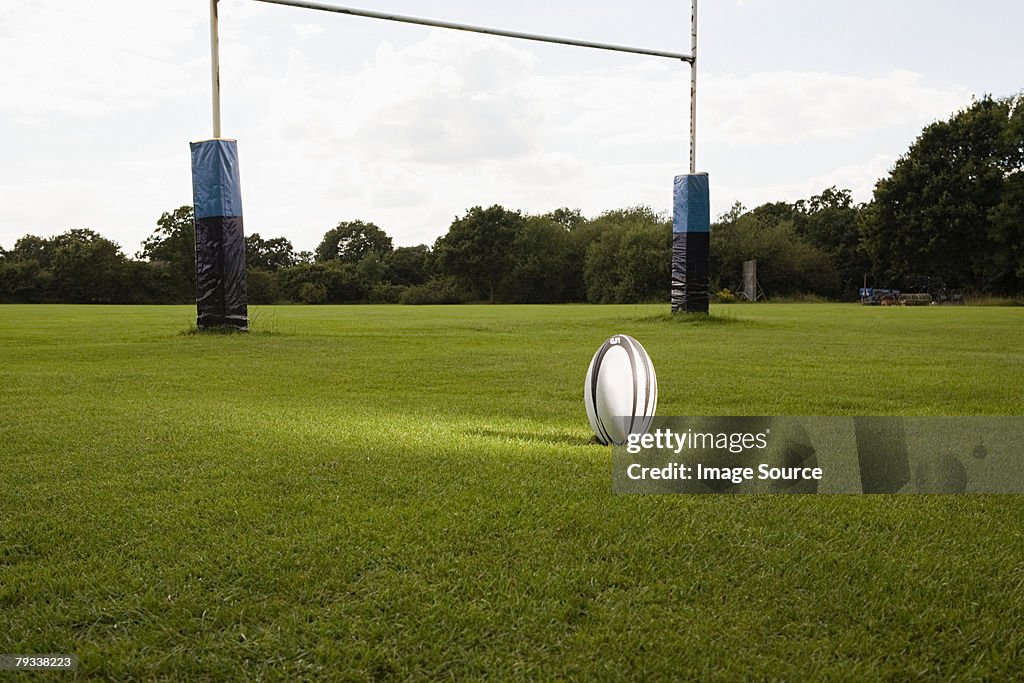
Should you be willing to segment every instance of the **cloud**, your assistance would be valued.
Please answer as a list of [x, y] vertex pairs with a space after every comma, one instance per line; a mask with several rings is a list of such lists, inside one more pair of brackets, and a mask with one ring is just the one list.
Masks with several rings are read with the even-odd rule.
[[792, 201], [815, 194], [833, 185], [851, 190], [856, 201], [869, 201], [877, 180], [887, 174], [899, 155], [903, 154], [925, 125], [947, 116], [969, 103], [969, 92], [961, 87], [927, 84], [921, 75], [906, 71], [895, 71], [874, 77], [788, 71], [752, 74], [744, 77], [712, 75], [703, 79], [700, 151], [713, 174], [714, 210], [721, 213], [737, 199], [748, 206], [779, 200]]
[[202, 63], [198, 51], [193, 58], [183, 59], [179, 48], [193, 38], [205, 15], [189, 10], [184, 3], [147, 3], [145, 11], [140, 11], [136, 2], [113, 0], [102, 3], [5, 3], [0, 31], [0, 63], [5, 64], [0, 80], [4, 95], [0, 100], [0, 112], [19, 116], [23, 121], [40, 119], [54, 113], [93, 118], [126, 109], [141, 109], [182, 96], [200, 76]]
[[[489, 37], [418, 29], [412, 42], [399, 46], [384, 42], [355, 58], [342, 41], [315, 40], [321, 24], [284, 23], [259, 3], [222, 2], [222, 75], [225, 133], [239, 140], [247, 228], [266, 236], [286, 235], [298, 248], [314, 248], [326, 230], [341, 220], [360, 218], [379, 223], [401, 244], [432, 242], [467, 207], [497, 203], [538, 213], [562, 206], [580, 207], [589, 215], [634, 203], [669, 209], [672, 176], [688, 168], [689, 70], [682, 64], [604, 56], [570, 72], [541, 59], [533, 47]], [[91, 226], [135, 251], [162, 212], [191, 201], [187, 141], [209, 134], [208, 34], [205, 13], [178, 2], [153, 2], [143, 17], [134, 3], [115, 0], [103, 4], [16, 5], [0, 19], [0, 59], [14, 67], [1, 72], [0, 122], [15, 140], [0, 180], [0, 243], [7, 245], [27, 232], [51, 234], [73, 226]], [[712, 173], [713, 212], [719, 213], [738, 198], [747, 204], [804, 197], [836, 183], [863, 199], [922, 126], [966, 104], [969, 93], [903, 70], [867, 77], [783, 70], [742, 75], [700, 73], [698, 162]]]
[[296, 35], [300, 40], [304, 41], [324, 33], [324, 29], [321, 25], [315, 24], [307, 24], [293, 24], [292, 27]]
[[780, 201], [793, 202], [813, 196], [832, 186], [849, 189], [855, 202], [865, 202], [870, 201], [877, 180], [887, 174], [896, 162], [896, 156], [883, 154], [873, 156], [862, 162], [855, 162], [835, 167], [825, 172], [795, 181], [779, 183], [767, 175], [763, 184], [734, 184], [727, 175], [714, 184], [714, 191], [723, 200], [717, 202], [713, 214], [717, 215], [726, 210], [733, 202], [738, 201], [750, 208], [766, 203]]
[[844, 138], [868, 131], [908, 124], [917, 125], [945, 115], [963, 104], [969, 95], [961, 88], [927, 86], [921, 74], [899, 70], [874, 78], [811, 72], [786, 71], [754, 74], [742, 77], [712, 75], [703, 79], [700, 96], [709, 103], [710, 115], [704, 122], [705, 141], [717, 144], [736, 145], [797, 143], [809, 140]]

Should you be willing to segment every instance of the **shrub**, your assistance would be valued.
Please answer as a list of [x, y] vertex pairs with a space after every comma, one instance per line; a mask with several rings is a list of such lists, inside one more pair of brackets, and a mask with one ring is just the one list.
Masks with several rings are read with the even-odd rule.
[[388, 283], [375, 285], [371, 290], [369, 296], [369, 302], [377, 304], [395, 304], [400, 302], [402, 296], [409, 287], [402, 285], [389, 284]]
[[413, 286], [406, 289], [400, 297], [399, 303], [409, 305], [454, 304], [464, 303], [470, 299], [467, 293], [456, 285], [452, 278], [435, 278], [423, 285]]
[[[276, 275], [280, 296], [286, 300], [308, 303], [330, 303], [335, 304], [360, 301], [365, 301], [366, 293], [359, 281], [355, 265], [334, 261], [329, 263], [302, 264], [279, 270]], [[319, 289], [314, 289], [305, 285], [313, 285], [324, 290], [323, 300], [313, 302], [305, 301], [309, 296], [318, 297]]]
[[328, 293], [326, 287], [320, 284], [309, 282], [305, 282], [299, 287], [298, 298], [301, 303], [308, 304], [320, 304], [326, 302]]
[[279, 296], [276, 281], [273, 274], [267, 271], [260, 269], [249, 268], [247, 271], [246, 289], [248, 302], [251, 304], [273, 304], [278, 300]]
[[715, 293], [715, 299], [717, 303], [724, 303], [722, 304], [734, 303], [737, 301], [737, 297], [729, 288], [725, 288]]

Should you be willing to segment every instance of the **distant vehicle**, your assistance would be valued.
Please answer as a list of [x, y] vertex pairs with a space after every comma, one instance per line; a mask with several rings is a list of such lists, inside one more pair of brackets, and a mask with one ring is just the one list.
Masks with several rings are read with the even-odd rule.
[[896, 304], [901, 294], [900, 290], [881, 288], [860, 288], [860, 303], [867, 305], [892, 305]]
[[909, 306], [920, 305], [935, 305], [944, 304], [963, 305], [965, 301], [962, 291], [949, 289], [941, 278], [923, 276], [909, 276], [904, 279], [904, 284], [901, 289], [887, 288], [874, 288], [864, 287], [859, 290], [859, 302], [865, 305], [905, 305]]

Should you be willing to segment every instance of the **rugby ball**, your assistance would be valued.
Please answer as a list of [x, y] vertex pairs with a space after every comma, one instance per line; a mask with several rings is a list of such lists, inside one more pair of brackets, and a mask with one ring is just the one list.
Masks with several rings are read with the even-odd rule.
[[642, 433], [647, 431], [654, 416], [657, 402], [657, 381], [652, 361], [643, 346], [635, 339], [627, 335], [616, 335], [604, 342], [594, 355], [586, 375], [584, 393], [586, 409], [590, 424], [599, 442], [603, 444], [624, 444], [631, 432]]

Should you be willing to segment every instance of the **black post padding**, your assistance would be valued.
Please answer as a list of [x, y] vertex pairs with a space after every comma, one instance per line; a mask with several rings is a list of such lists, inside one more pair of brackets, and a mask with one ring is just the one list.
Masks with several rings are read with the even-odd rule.
[[243, 228], [243, 218], [239, 217], [211, 217], [196, 220], [197, 313], [197, 326], [202, 329], [213, 327], [231, 326], [240, 329], [248, 328], [245, 271], [245, 242]]
[[671, 276], [671, 309], [673, 313], [679, 312], [709, 314], [710, 264], [710, 221], [709, 186], [707, 174], [677, 175], [674, 181], [672, 261]]

